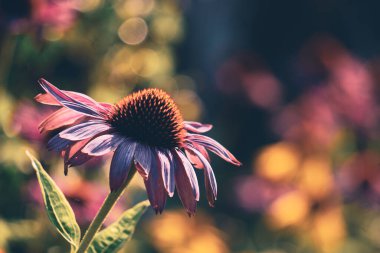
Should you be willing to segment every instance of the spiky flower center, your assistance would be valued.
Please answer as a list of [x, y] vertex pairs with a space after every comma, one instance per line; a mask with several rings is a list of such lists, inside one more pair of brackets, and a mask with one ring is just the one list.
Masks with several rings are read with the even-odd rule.
[[183, 127], [183, 119], [176, 105], [171, 97], [164, 91], [157, 89], [146, 89], [134, 93], [126, 97], [114, 105], [113, 111], [110, 115], [108, 121], [118, 132], [124, 136], [133, 138], [137, 141], [153, 146], [167, 148], [172, 148], [182, 146], [185, 131]]

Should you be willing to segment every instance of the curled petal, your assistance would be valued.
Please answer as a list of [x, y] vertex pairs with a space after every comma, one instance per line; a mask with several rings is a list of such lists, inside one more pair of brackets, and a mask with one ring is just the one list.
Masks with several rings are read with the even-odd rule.
[[111, 162], [110, 175], [110, 187], [111, 191], [117, 191], [121, 186], [127, 179], [131, 166], [136, 147], [136, 143], [126, 139], [117, 147]]
[[41, 133], [44, 132], [53, 130], [66, 126], [70, 125], [74, 123], [78, 120], [85, 117], [84, 115], [76, 112], [64, 107], [65, 108], [61, 108], [53, 113], [42, 122], [41, 123], [38, 128]]
[[180, 151], [176, 150], [172, 150], [173, 161], [175, 168], [174, 177], [175, 175], [175, 183], [177, 187], [177, 191], [183, 205], [187, 211], [189, 215], [195, 214], [196, 209], [196, 202], [199, 198], [199, 188], [197, 180], [194, 176], [195, 174], [190, 163], [184, 155]]
[[214, 206], [215, 202], [217, 198], [217, 184], [215, 176], [211, 166], [205, 157], [195, 148], [189, 146], [188, 148], [190, 152], [191, 152], [196, 156], [197, 156], [202, 163], [203, 163], [204, 169], [205, 185], [207, 197], [210, 206]]
[[83, 154], [81, 151], [84, 146], [91, 140], [91, 138], [75, 142], [69, 146], [64, 155], [64, 157], [65, 171], [67, 175], [67, 168], [74, 166], [78, 166], [83, 164], [92, 158], [92, 157], [87, 154]]
[[185, 149], [185, 153], [187, 157], [194, 166], [194, 167], [199, 169], [203, 169], [203, 164], [198, 157], [191, 152], [186, 148]]
[[36, 101], [42, 104], [57, 106], [61, 106], [61, 104], [49, 93], [41, 93], [37, 95], [34, 98]]
[[206, 148], [220, 157], [226, 161], [235, 165], [236, 165], [240, 166], [241, 164], [228, 150], [219, 143], [213, 139], [206, 136], [201, 135], [197, 134], [188, 134], [187, 137], [190, 142], [204, 146]]
[[207, 132], [211, 130], [213, 126], [210, 124], [203, 124], [198, 122], [192, 121], [184, 121], [184, 128], [189, 131], [196, 133], [203, 133]]
[[95, 138], [88, 143], [82, 150], [82, 153], [85, 153], [91, 156], [101, 156], [106, 154], [114, 150], [114, 149], [125, 139], [121, 137], [116, 135], [109, 134], [105, 134]]
[[137, 144], [136, 149], [135, 155], [135, 159], [136, 169], [145, 180], [147, 179], [149, 174], [151, 170], [151, 165], [153, 158], [153, 153], [150, 147], [146, 145], [142, 144]]
[[147, 192], [149, 201], [150, 201], [152, 207], [155, 209], [156, 213], [162, 213], [163, 210], [165, 206], [167, 197], [163, 181], [161, 174], [162, 174], [162, 170], [161, 163], [159, 160], [158, 154], [154, 154], [152, 157], [152, 161], [151, 164], [152, 168], [146, 181], [145, 179], [144, 181]]
[[[42, 79], [39, 79], [39, 83], [44, 90], [48, 93], [50, 93], [61, 105], [78, 112], [92, 117], [99, 118], [103, 118], [103, 115], [99, 112], [98, 111], [96, 107], [97, 105], [102, 106], [100, 105], [94, 101], [95, 104], [86, 104], [81, 102], [60, 90], [56, 87], [44, 79], [40, 78]], [[81, 98], [91, 102], [91, 101], [86, 98], [87, 96], [80, 94]], [[36, 98], [41, 100], [41, 96]], [[80, 93], [76, 93], [77, 95]]]
[[110, 126], [103, 121], [89, 121], [71, 127], [59, 133], [59, 136], [62, 138], [74, 141], [82, 140], [93, 137], [94, 136], [100, 133], [105, 132], [111, 129], [111, 126]]
[[70, 158], [65, 162], [65, 166], [69, 167], [78, 166], [79, 166], [85, 163], [94, 157], [80, 152], [79, 152], [77, 153], [76, 153]]
[[[204, 168], [203, 164], [198, 157], [191, 152], [189, 152], [185, 147], [185, 151], [186, 155], [191, 162], [194, 166], [195, 168], [202, 169]], [[207, 151], [204, 147], [200, 145], [195, 143], [191, 143], [190, 145], [197, 149], [209, 162], [210, 160], [210, 158]]]
[[169, 196], [172, 197], [174, 194], [175, 187], [174, 172], [174, 168], [171, 164], [170, 160], [172, 159], [170, 152], [169, 153], [159, 150], [157, 150], [157, 154], [161, 169], [163, 182], [165, 188]]
[[210, 162], [211, 160], [207, 151], [206, 148], [201, 145], [199, 145], [195, 143], [193, 143], [193, 147], [197, 149], [207, 160], [208, 161]]

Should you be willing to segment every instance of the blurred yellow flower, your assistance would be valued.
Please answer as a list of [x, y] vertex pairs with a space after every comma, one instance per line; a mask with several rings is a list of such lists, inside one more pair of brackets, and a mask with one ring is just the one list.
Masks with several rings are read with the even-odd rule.
[[131, 69], [134, 74], [144, 77], [151, 77], [155, 75], [164, 74], [172, 71], [173, 65], [172, 58], [170, 52], [165, 50], [155, 50], [148, 48], [142, 48], [132, 54], [128, 62]]
[[183, 36], [182, 21], [181, 17], [176, 15], [169, 16], [162, 16], [161, 14], [161, 16], [154, 18], [152, 22], [152, 34], [157, 41], [162, 43], [166, 43], [179, 41], [182, 37]]
[[150, 14], [154, 8], [155, 6], [155, 1], [153, 0], [117, 0], [115, 4], [115, 10], [118, 16], [122, 18], [134, 17], [139, 16], [146, 16]]
[[268, 215], [268, 223], [275, 228], [283, 228], [288, 226], [295, 225], [299, 224], [304, 221], [308, 214], [309, 213], [310, 205], [308, 198], [301, 192], [297, 191], [292, 191], [284, 194], [274, 201], [269, 208]]
[[202, 103], [200, 99], [197, 94], [193, 91], [188, 89], [181, 89], [183, 90], [179, 90], [177, 94], [175, 94], [174, 99], [175, 100], [185, 119], [188, 120], [195, 121], [200, 119], [202, 111]]
[[75, 8], [80, 11], [83, 12], [89, 12], [93, 11], [103, 4], [103, 0], [78, 0], [74, 2], [76, 3]]
[[0, 115], [0, 123], [3, 131], [8, 135], [13, 135], [10, 125], [10, 124], [12, 117], [12, 112], [14, 109], [14, 105], [15, 101], [14, 100], [5, 90], [1, 89], [0, 90], [0, 109], [2, 113]]
[[298, 185], [299, 189], [306, 193], [313, 199], [318, 200], [323, 198], [330, 194], [332, 190], [333, 186], [333, 180], [331, 172], [331, 167], [330, 162], [327, 157], [317, 156], [311, 157], [305, 159], [301, 165], [300, 172], [298, 178]]
[[346, 235], [345, 224], [340, 207], [332, 207], [317, 213], [314, 217], [311, 224], [310, 231], [312, 237], [316, 247], [321, 249], [321, 251], [326, 253], [333, 252], [338, 248], [343, 241]]
[[151, 221], [147, 228], [153, 239], [153, 243], [160, 252], [171, 253], [226, 253], [230, 252], [220, 231], [213, 227], [210, 221], [210, 217], [207, 217], [199, 213], [190, 219], [181, 212], [171, 211], [173, 212], [167, 212]]
[[296, 147], [290, 143], [282, 142], [265, 147], [260, 153], [257, 158], [254, 166], [258, 174], [262, 177], [272, 181], [288, 181], [293, 178], [297, 171], [300, 161], [300, 154]]

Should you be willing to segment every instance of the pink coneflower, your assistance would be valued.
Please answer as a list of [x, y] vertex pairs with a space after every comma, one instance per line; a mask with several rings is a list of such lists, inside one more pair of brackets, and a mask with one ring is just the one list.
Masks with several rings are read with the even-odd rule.
[[201, 134], [210, 130], [213, 126], [194, 122], [184, 121], [176, 105], [170, 96], [162, 90], [156, 89], [147, 89], [131, 94], [114, 105], [106, 103], [98, 103], [86, 95], [74, 92], [60, 90], [45, 80], [40, 78], [39, 83], [47, 93], [37, 95], [36, 100], [45, 104], [60, 106], [62, 107], [41, 123], [40, 128], [41, 132], [62, 128], [66, 128], [47, 142], [49, 149], [62, 152], [65, 162], [65, 174], [70, 166], [80, 165], [94, 157], [102, 156], [114, 150], [109, 177], [111, 191], [117, 191], [127, 179], [129, 173], [135, 168], [144, 179], [149, 200], [156, 213], [162, 212], [166, 202], [167, 195], [173, 197], [175, 185], [180, 198], [189, 215], [194, 214], [196, 210], [196, 203], [199, 199], [199, 188], [197, 178], [193, 166], [204, 170], [205, 186], [209, 204], [213, 207], [217, 194], [217, 185], [214, 173], [210, 165], [208, 151], [212, 152], [234, 165], [242, 165], [227, 149], [214, 140]]
[[31, 14], [31, 18], [34, 23], [38, 25], [43, 25], [52, 27], [58, 30], [65, 31], [71, 27], [75, 21], [77, 14], [75, 7], [76, 5], [75, 1], [71, 0], [31, 0], [32, 7]]

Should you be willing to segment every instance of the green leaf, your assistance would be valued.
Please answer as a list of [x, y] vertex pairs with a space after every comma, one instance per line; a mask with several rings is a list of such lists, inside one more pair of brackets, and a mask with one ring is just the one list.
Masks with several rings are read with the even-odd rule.
[[80, 239], [80, 229], [76, 221], [74, 213], [70, 205], [62, 192], [53, 180], [43, 168], [40, 162], [27, 151], [25, 152], [30, 159], [33, 167], [37, 175], [44, 201], [48, 216], [50, 220], [57, 229], [60, 234], [71, 244], [71, 252], [75, 251], [79, 245]]
[[114, 223], [105, 229], [99, 232], [95, 237], [89, 248], [88, 252], [91, 253], [108, 253], [115, 252], [126, 242], [131, 239], [135, 229], [136, 225], [140, 218], [146, 210], [150, 203], [146, 200], [138, 204], [124, 212], [120, 218]]

